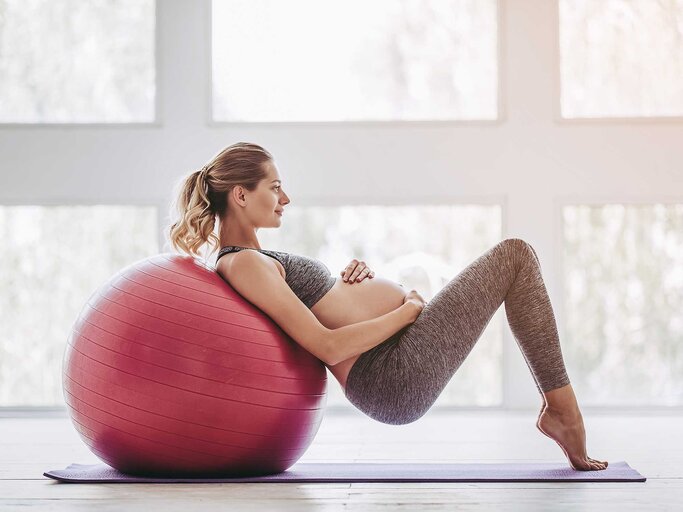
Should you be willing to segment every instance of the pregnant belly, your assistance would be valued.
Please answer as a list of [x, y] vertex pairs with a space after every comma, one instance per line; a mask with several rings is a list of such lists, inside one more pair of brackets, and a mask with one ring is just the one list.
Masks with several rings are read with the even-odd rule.
[[[351, 284], [337, 277], [334, 286], [310, 309], [316, 317], [326, 328], [333, 329], [375, 318], [394, 310], [402, 305], [405, 296], [409, 292], [400, 285], [386, 278], [376, 277]], [[360, 354], [334, 365], [327, 366], [345, 390], [346, 379], [351, 368]]]

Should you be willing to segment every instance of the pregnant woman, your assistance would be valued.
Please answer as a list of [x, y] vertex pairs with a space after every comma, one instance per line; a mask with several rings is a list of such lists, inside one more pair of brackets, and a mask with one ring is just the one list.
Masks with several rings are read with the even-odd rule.
[[[416, 290], [407, 291], [392, 281], [379, 277], [361, 261], [354, 260], [335, 278], [322, 262], [308, 257], [260, 248], [257, 229], [280, 227], [285, 206], [290, 202], [271, 153], [256, 144], [240, 142], [225, 148], [205, 166], [182, 181], [176, 204], [181, 217], [168, 230], [173, 247], [191, 255], [199, 255], [199, 249], [207, 242], [219, 249], [215, 269], [236, 291], [275, 321], [291, 338], [324, 363], [339, 382], [350, 402], [369, 417], [384, 423], [398, 425], [412, 422], [425, 415], [472, 349], [497, 309], [504, 303], [508, 322], [543, 399], [536, 427], [559, 445], [575, 470], [601, 470], [609, 464], [587, 456], [583, 419], [564, 365], [554, 315], [541, 274], [540, 263], [532, 246], [518, 238], [505, 239], [480, 256], [442, 288], [427, 305]], [[219, 237], [214, 233], [217, 218]]]

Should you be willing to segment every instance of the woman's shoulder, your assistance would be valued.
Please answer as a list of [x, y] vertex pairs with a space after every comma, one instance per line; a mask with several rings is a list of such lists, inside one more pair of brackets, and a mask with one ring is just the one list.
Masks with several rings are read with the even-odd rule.
[[[258, 254], [265, 253], [261, 256], [271, 256], [265, 258], [274, 264], [284, 279], [286, 276], [286, 271], [283, 263], [281, 259], [283, 254], [276, 251], [260, 250], [249, 248], [235, 248], [239, 250], [228, 250], [224, 251], [222, 250], [232, 246], [227, 246], [222, 248], [221, 247], [216, 265], [216, 270], [225, 280], [229, 281], [229, 277], [232, 263], [237, 255], [244, 252]], [[271, 253], [275, 252], [278, 256]]]

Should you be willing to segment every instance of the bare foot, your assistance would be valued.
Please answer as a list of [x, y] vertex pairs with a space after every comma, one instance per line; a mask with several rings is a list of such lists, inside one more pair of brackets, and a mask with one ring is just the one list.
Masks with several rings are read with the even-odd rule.
[[536, 426], [543, 434], [557, 442], [564, 452], [573, 469], [583, 471], [602, 470], [608, 466], [608, 461], [599, 461], [587, 456], [585, 444], [585, 431], [581, 412], [571, 413], [561, 413], [546, 406], [539, 416]]

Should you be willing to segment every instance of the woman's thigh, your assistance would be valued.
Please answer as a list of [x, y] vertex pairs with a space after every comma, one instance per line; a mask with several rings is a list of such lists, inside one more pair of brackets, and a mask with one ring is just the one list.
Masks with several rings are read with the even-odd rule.
[[530, 246], [521, 239], [507, 239], [497, 244], [471, 263], [441, 289], [426, 305], [417, 320], [381, 344], [362, 354], [351, 369], [347, 381], [346, 395], [353, 404], [367, 415], [385, 423], [402, 424], [414, 421], [426, 413], [470, 352], [503, 301], [516, 275], [521, 253], [530, 250]]

